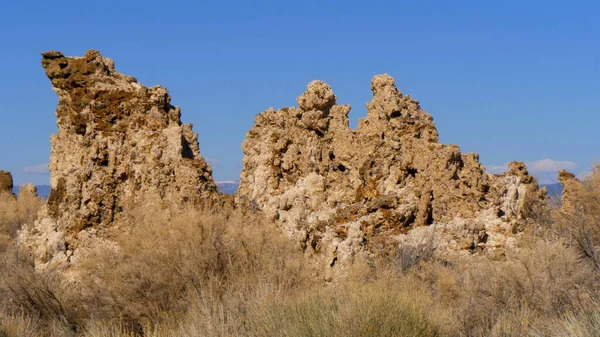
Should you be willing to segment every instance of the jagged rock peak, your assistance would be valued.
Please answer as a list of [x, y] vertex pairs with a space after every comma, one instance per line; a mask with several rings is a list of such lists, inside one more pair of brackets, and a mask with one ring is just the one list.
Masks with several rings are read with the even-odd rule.
[[[32, 248], [38, 262], [43, 263], [57, 255], [67, 256], [81, 244], [80, 233], [87, 232], [97, 236], [110, 229], [123, 210], [151, 195], [157, 195], [166, 206], [181, 207], [190, 203], [195, 205], [214, 202], [218, 196], [211, 169], [200, 153], [196, 135], [191, 124], [181, 124], [181, 109], [172, 105], [168, 90], [159, 85], [149, 88], [139, 84], [135, 78], [116, 71], [114, 62], [94, 50], [88, 50], [83, 57], [66, 57], [58, 51], [50, 51], [42, 54], [42, 65], [58, 97], [58, 105], [56, 111], [58, 131], [51, 139], [50, 176], [51, 191], [43, 214], [32, 230], [23, 232], [23, 241]], [[54, 244], [52, 250], [42, 243], [46, 231], [53, 231], [65, 237], [61, 244]]]
[[402, 110], [402, 93], [396, 87], [395, 80], [387, 74], [377, 75], [372, 79], [371, 90], [373, 93], [373, 99], [371, 103], [374, 107], [369, 111], [372, 111], [378, 108], [390, 114]]
[[419, 102], [400, 92], [391, 76], [385, 74], [375, 76], [371, 83], [373, 98], [367, 105], [367, 117], [359, 121], [357, 130], [350, 129], [348, 123], [349, 106], [336, 104], [337, 99], [328, 85], [320, 81], [312, 81], [297, 101], [298, 107], [288, 107], [278, 110], [270, 109], [258, 115], [243, 144], [244, 159], [237, 199], [241, 202], [248, 202], [262, 209], [283, 227], [288, 234], [299, 239], [304, 246], [316, 251], [328, 245], [338, 256], [352, 247], [361, 246], [369, 235], [405, 232], [410, 229], [435, 223], [442, 224], [458, 219], [473, 219], [485, 212], [493, 215], [493, 219], [503, 218], [509, 222], [526, 219], [531, 201], [545, 199], [534, 178], [529, 175], [523, 162], [510, 163], [510, 171], [501, 176], [488, 173], [480, 163], [478, 155], [470, 153], [462, 154], [458, 146], [440, 144], [433, 118], [421, 109]]
[[55, 51], [43, 53], [42, 65], [53, 86], [54, 91], [59, 95], [59, 105], [56, 112], [59, 126], [74, 133], [83, 135], [106, 131], [113, 132], [124, 132], [130, 129], [143, 129], [156, 130], [163, 129], [171, 125], [181, 126], [180, 115], [180, 109], [170, 104], [171, 98], [167, 90], [159, 85], [149, 88], [139, 84], [135, 78], [116, 72], [114, 63], [111, 59], [104, 57], [96, 50], [90, 50], [82, 57], [66, 57]]
[[333, 93], [331, 87], [322, 81], [315, 80], [309, 83], [306, 91], [302, 95], [297, 98], [297, 103], [300, 108], [305, 111], [316, 110], [327, 110], [333, 106], [336, 102], [336, 97]]

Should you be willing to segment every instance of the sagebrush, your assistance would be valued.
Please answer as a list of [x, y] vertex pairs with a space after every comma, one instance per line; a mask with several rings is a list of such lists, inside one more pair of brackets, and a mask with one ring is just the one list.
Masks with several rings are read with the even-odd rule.
[[234, 210], [211, 211], [190, 209], [174, 213], [163, 209], [141, 205], [122, 216], [120, 228], [128, 228], [114, 235], [118, 250], [100, 244], [80, 255], [77, 270], [66, 271], [51, 268], [35, 271], [32, 263], [15, 249], [13, 242], [19, 226], [34, 220], [41, 201], [0, 195], [0, 236], [4, 240], [0, 270], [0, 336], [319, 336], [577, 336], [594, 336], [600, 329], [600, 276], [598, 255], [600, 239], [600, 172], [597, 166], [584, 183], [585, 187], [577, 197], [578, 211], [568, 215], [554, 207], [538, 224], [535, 231], [526, 231], [520, 239], [518, 252], [498, 262], [477, 256], [466, 262], [436, 259], [428, 243], [417, 249], [398, 248], [394, 255], [377, 260], [357, 262], [345, 278], [328, 283], [297, 246], [257, 213]]

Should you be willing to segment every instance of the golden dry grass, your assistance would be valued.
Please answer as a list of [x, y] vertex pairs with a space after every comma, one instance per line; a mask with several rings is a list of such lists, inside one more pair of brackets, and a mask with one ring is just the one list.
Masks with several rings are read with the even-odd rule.
[[[114, 235], [120, 249], [109, 249], [100, 245], [80, 258], [77, 278], [65, 279], [60, 271], [33, 272], [32, 264], [9, 247], [3, 252], [0, 267], [0, 336], [115, 336], [183, 336], [462, 336], [466, 337], [501, 336], [594, 336], [600, 329], [600, 274], [593, 253], [600, 243], [599, 219], [600, 173], [597, 166], [577, 200], [582, 205], [576, 215], [555, 211], [552, 219], [533, 234], [526, 234], [520, 241], [520, 250], [503, 261], [491, 261], [484, 258], [461, 261], [437, 261], [427, 248], [410, 251], [398, 249], [396, 261], [388, 256], [379, 260], [356, 264], [346, 278], [330, 283], [324, 281], [298, 248], [258, 215], [229, 210], [215, 213], [190, 209], [178, 215], [155, 207], [141, 207], [128, 212], [120, 226], [128, 230]], [[35, 207], [15, 206], [16, 199], [0, 199], [0, 209], [13, 211], [2, 213], [2, 233], [11, 239], [20, 224], [34, 218]]]
[[18, 199], [13, 196], [12, 194], [4, 192], [0, 192], [0, 253], [3, 252], [11, 246], [11, 242], [15, 235], [17, 230], [24, 224], [33, 222], [37, 215], [37, 213], [43, 204], [43, 200], [28, 193], [21, 193]]

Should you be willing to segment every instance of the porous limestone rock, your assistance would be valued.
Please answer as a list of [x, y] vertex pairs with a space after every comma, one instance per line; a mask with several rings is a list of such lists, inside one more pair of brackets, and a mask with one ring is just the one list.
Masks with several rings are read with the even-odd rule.
[[561, 210], [568, 214], [573, 214], [576, 210], [576, 205], [575, 200], [581, 198], [581, 194], [584, 188], [583, 184], [580, 180], [576, 178], [575, 174], [569, 172], [565, 170], [560, 170], [558, 173], [558, 179], [562, 186], [561, 201]]
[[[375, 247], [379, 237], [399, 237], [418, 227], [436, 225], [462, 228], [456, 247], [483, 250], [492, 236], [493, 248], [504, 247], [511, 229], [528, 218], [532, 203], [546, 196], [521, 162], [511, 162], [509, 172], [499, 176], [486, 172], [475, 153], [461, 153], [458, 146], [440, 144], [433, 118], [421, 109], [419, 103], [397, 89], [393, 78], [386, 74], [373, 77], [371, 88], [374, 97], [367, 105], [367, 117], [359, 121], [358, 128], [353, 131], [349, 126], [349, 105], [337, 105], [337, 99], [330, 87], [322, 81], [312, 81], [297, 101], [298, 106], [278, 110], [270, 109], [258, 114], [243, 144], [244, 159], [237, 199], [241, 203], [247, 203], [262, 210], [282, 227], [288, 235], [298, 240], [305, 250], [316, 253], [323, 252], [331, 265], [354, 255], [366, 246]], [[486, 234], [489, 228], [494, 228], [500, 235]]]
[[159, 196], [163, 203], [178, 207], [188, 204], [200, 205], [214, 201], [218, 196], [210, 167], [200, 154], [197, 137], [190, 124], [182, 124], [180, 107], [171, 106], [171, 98], [167, 90], [159, 85], [148, 88], [138, 83], [135, 78], [116, 72], [113, 61], [90, 49], [83, 57], [65, 57], [61, 52], [51, 51], [42, 54], [42, 65], [58, 96], [57, 117], [58, 132], [51, 137], [50, 176], [51, 191], [40, 219], [21, 233], [20, 243], [32, 251], [36, 263], [43, 265], [53, 259], [68, 260], [73, 252], [89, 237], [101, 237], [113, 224], [123, 210], [151, 195]]
[[13, 194], [13, 180], [12, 176], [10, 172], [0, 170], [0, 193], [6, 192], [7, 193]]
[[27, 198], [31, 198], [38, 197], [37, 191], [38, 193], [38, 191], [36, 186], [32, 184], [28, 184], [24, 185], [19, 186], [19, 198], [23, 198], [23, 197]]

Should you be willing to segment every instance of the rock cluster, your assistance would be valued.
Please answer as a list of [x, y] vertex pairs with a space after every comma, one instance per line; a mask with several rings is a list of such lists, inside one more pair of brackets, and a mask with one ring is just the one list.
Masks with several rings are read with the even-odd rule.
[[[373, 77], [371, 88], [374, 97], [367, 105], [367, 117], [359, 121], [358, 129], [349, 128], [349, 105], [337, 105], [337, 99], [330, 87], [322, 81], [312, 81], [297, 101], [298, 106], [278, 110], [270, 109], [258, 115], [243, 144], [244, 159], [237, 199], [261, 209], [306, 249], [315, 252], [325, 250], [332, 264], [359, 251], [376, 236], [402, 235], [415, 228], [435, 224], [444, 225], [459, 221], [469, 239], [464, 248], [485, 245], [491, 235], [485, 233], [492, 224], [503, 224], [499, 230], [506, 231], [527, 219], [533, 203], [546, 196], [520, 161], [511, 163], [509, 172], [499, 176], [488, 173], [480, 163], [477, 154], [460, 152], [459, 146], [440, 144], [433, 118], [421, 109], [419, 103], [397, 89], [393, 78], [386, 74]], [[503, 246], [506, 242], [495, 242], [494, 246]], [[495, 241], [507, 240], [504, 235]], [[470, 224], [463, 219], [472, 219]]]
[[0, 193], [5, 192], [12, 194], [13, 192], [13, 179], [11, 173], [6, 171], [1, 171], [0, 169]]
[[211, 202], [219, 198], [210, 167], [200, 154], [197, 136], [190, 124], [181, 124], [180, 109], [172, 105], [167, 89], [160, 86], [148, 88], [138, 83], [135, 78], [116, 72], [113, 60], [102, 56], [98, 51], [90, 50], [82, 57], [65, 57], [61, 52], [51, 51], [42, 54], [42, 65], [58, 96], [57, 117], [58, 132], [51, 137], [50, 178], [51, 191], [43, 214], [34, 226], [24, 230], [21, 235], [21, 242], [31, 250], [38, 264], [43, 264], [57, 257], [66, 260], [81, 243], [80, 237], [97, 236], [112, 226], [119, 214], [130, 205], [140, 202], [149, 195], [156, 195], [165, 203], [177, 207], [191, 203], [197, 205]]
[[[278, 110], [270, 109], [258, 115], [243, 145], [244, 157], [239, 189], [236, 199], [239, 206], [262, 211], [308, 252], [325, 257], [329, 266], [360, 253], [382, 248], [390, 238], [395, 246], [416, 244], [431, 234], [432, 229], [442, 228], [437, 245], [470, 252], [498, 250], [510, 245], [510, 234], [518, 231], [527, 220], [534, 205], [546, 196], [521, 162], [511, 162], [509, 172], [499, 176], [486, 172], [475, 153], [462, 154], [457, 146], [440, 144], [433, 118], [421, 109], [418, 102], [400, 92], [389, 75], [377, 75], [372, 82], [373, 99], [367, 105], [368, 114], [353, 131], [348, 125], [349, 105], [337, 105], [337, 99], [330, 87], [322, 81], [313, 81], [297, 100], [298, 106]], [[74, 252], [91, 240], [104, 240], [110, 248], [110, 233], [125, 210], [151, 196], [157, 196], [166, 207], [175, 208], [187, 205], [204, 206], [223, 201], [212, 178], [211, 168], [202, 157], [192, 125], [181, 123], [179, 108], [172, 105], [168, 91], [160, 86], [148, 88], [138, 83], [135, 78], [116, 72], [113, 61], [92, 50], [81, 57], [67, 57], [55, 51], [43, 53], [42, 64], [59, 98], [56, 112], [58, 131], [51, 139], [51, 193], [38, 221], [21, 232], [19, 242], [31, 251], [37, 265], [42, 266], [55, 262], [73, 261]], [[12, 188], [11, 177], [0, 171], [0, 190]]]

